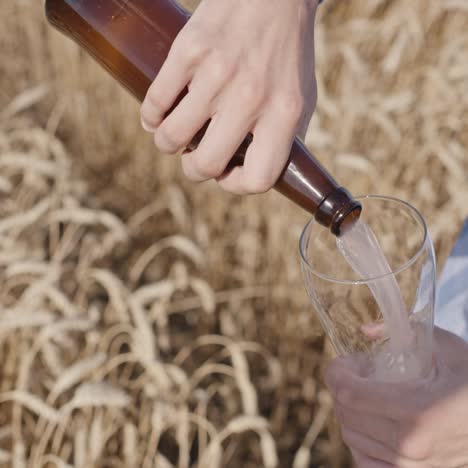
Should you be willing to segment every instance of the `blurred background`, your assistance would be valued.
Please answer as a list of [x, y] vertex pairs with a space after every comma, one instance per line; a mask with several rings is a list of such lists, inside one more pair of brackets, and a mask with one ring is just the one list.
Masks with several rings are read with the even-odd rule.
[[[157, 154], [150, 137], [140, 129], [138, 104], [82, 51], [45, 24], [42, 2], [35, 0], [2, 0], [0, 42], [0, 280], [0, 362], [0, 466], [27, 467], [238, 467], [344, 468], [353, 466], [339, 434], [329, 396], [323, 386], [322, 371], [333, 355], [305, 294], [298, 257], [298, 237], [309, 216], [276, 193], [240, 198], [223, 193], [215, 184], [192, 185], [183, 179], [177, 158]], [[354, 193], [396, 195], [415, 205], [427, 219], [435, 243], [440, 270], [468, 211], [468, 8], [465, 0], [327, 0], [320, 8], [316, 36], [319, 103], [305, 142], [333, 174]]]

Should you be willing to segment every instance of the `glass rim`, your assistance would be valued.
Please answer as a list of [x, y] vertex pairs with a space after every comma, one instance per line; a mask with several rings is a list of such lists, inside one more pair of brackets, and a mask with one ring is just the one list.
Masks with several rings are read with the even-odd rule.
[[428, 230], [426, 221], [419, 210], [409, 203], [396, 197], [379, 195], [367, 195], [355, 197], [355, 200], [361, 201], [366, 200], [378, 200], [395, 202], [407, 208], [419, 220], [423, 227], [423, 238], [421, 243], [417, 250], [411, 258], [402, 265], [388, 273], [369, 278], [352, 280], [346, 279], [338, 279], [328, 275], [319, 272], [310, 264], [305, 255], [304, 251], [306, 235], [310, 227], [314, 224], [318, 224], [314, 218], [308, 221], [302, 231], [299, 241], [299, 250], [302, 264], [308, 268], [308, 271], [317, 277], [333, 283], [342, 284], [352, 284], [354, 285], [365, 284], [391, 276], [395, 276], [408, 268], [415, 263], [423, 251], [428, 238]]

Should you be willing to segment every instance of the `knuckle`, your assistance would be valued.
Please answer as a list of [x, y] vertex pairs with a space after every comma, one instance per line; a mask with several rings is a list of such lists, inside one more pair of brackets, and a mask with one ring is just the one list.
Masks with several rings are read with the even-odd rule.
[[338, 388], [337, 395], [337, 400], [340, 404], [346, 408], [354, 408], [358, 406], [359, 399], [358, 394], [353, 387], [353, 386], [349, 384], [345, 386], [344, 385]]
[[164, 110], [164, 101], [159, 91], [153, 87], [149, 91], [147, 95], [143, 104], [140, 109], [140, 114], [142, 118], [150, 121], [154, 120], [158, 111]]
[[258, 82], [254, 77], [250, 77], [249, 79], [244, 81], [240, 86], [238, 92], [238, 96], [241, 103], [251, 106], [256, 107], [261, 104], [263, 100], [262, 89]]
[[175, 40], [171, 49], [171, 53], [175, 54], [179, 58], [189, 64], [195, 63], [205, 56], [208, 49], [206, 40], [201, 30], [197, 27], [191, 26], [184, 29]]
[[402, 446], [402, 442], [408, 433], [406, 429], [406, 425], [402, 422], [398, 422], [393, 425], [389, 431], [388, 435], [390, 446], [400, 451]]
[[304, 112], [304, 99], [300, 92], [293, 90], [282, 91], [282, 92], [276, 96], [275, 100], [276, 110], [283, 120], [293, 125], [297, 125], [301, 119]]
[[342, 438], [346, 445], [351, 446], [352, 446], [353, 439], [352, 438], [351, 433], [346, 427], [342, 426], [341, 428], [341, 432]]
[[402, 455], [416, 461], [424, 461], [430, 458], [432, 452], [433, 440], [427, 432], [422, 432], [418, 430], [414, 430], [400, 437], [400, 446], [399, 450]]
[[207, 180], [215, 178], [219, 176], [223, 173], [223, 169], [220, 165], [216, 160], [212, 160], [205, 158], [201, 155], [197, 155], [191, 162], [192, 167], [196, 174], [201, 178]]
[[200, 39], [189, 44], [185, 50], [184, 54], [186, 59], [189, 63], [193, 63], [199, 61], [202, 56], [203, 58], [205, 50], [205, 45]]
[[437, 426], [440, 416], [436, 411], [432, 410], [428, 403], [423, 402], [420, 407], [409, 411], [410, 414], [408, 419], [401, 423], [398, 432], [400, 450], [401, 454], [411, 459], [418, 461], [424, 461], [429, 459], [432, 454], [435, 440], [433, 432], [433, 428]]
[[225, 81], [230, 74], [231, 70], [231, 65], [227, 59], [221, 53], [217, 51], [213, 51], [210, 56], [209, 73], [210, 78], [213, 82], [217, 83], [221, 83]]
[[244, 185], [245, 191], [252, 194], [256, 194], [265, 193], [273, 187], [275, 183], [275, 178], [269, 174], [256, 174], [256, 175], [246, 178]]
[[170, 152], [175, 152], [182, 148], [183, 143], [177, 133], [172, 131], [168, 128], [162, 125], [155, 133], [154, 137], [154, 141], [156, 145], [160, 150]]

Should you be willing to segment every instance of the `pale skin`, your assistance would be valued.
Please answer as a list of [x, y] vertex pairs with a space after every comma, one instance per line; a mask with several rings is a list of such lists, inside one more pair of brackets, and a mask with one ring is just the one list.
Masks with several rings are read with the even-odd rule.
[[[154, 135], [155, 144], [163, 153], [174, 154], [183, 150], [207, 121], [211, 120], [209, 129], [196, 150], [184, 153], [181, 160], [183, 171], [190, 180], [198, 182], [214, 179], [227, 191], [237, 194], [263, 193], [273, 187], [287, 163], [292, 143], [296, 135], [304, 136], [316, 104], [316, 91], [314, 53], [314, 25], [318, 0], [202, 0], [192, 17], [176, 39], [165, 63], [148, 92], [141, 109], [142, 126]], [[227, 165], [248, 133], [253, 133], [253, 142], [249, 148], [243, 165], [226, 171]], [[166, 116], [181, 91], [188, 86], [189, 94]]]
[[353, 356], [336, 359], [327, 370], [326, 381], [334, 399], [336, 416], [341, 426], [343, 439], [350, 449], [359, 468], [468, 468], [468, 344], [451, 333], [435, 328], [435, 354], [434, 358], [436, 373], [434, 377], [423, 381], [404, 384], [380, 383], [362, 376], [362, 365], [359, 358]]

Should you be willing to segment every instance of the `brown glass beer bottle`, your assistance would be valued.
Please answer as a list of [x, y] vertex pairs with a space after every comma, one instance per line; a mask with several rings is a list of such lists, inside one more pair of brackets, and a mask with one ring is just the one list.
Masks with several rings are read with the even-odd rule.
[[[138, 99], [143, 100], [149, 87], [163, 64], [174, 40], [189, 18], [189, 13], [174, 0], [46, 0], [45, 5], [47, 17], [51, 24], [71, 38], [86, 50]], [[339, 186], [326, 170], [310, 153], [299, 139], [294, 140], [288, 164], [276, 184], [274, 188], [314, 215], [317, 221], [338, 235], [360, 215], [361, 207], [344, 188]], [[233, 160], [234, 165], [241, 163], [252, 137], [250, 134], [238, 150]], [[203, 131], [197, 135], [192, 145], [196, 145], [203, 135]]]

